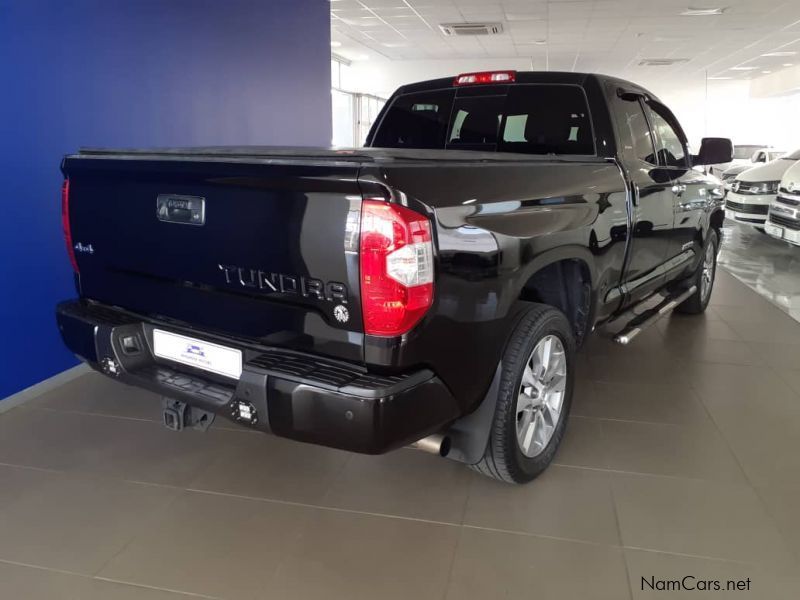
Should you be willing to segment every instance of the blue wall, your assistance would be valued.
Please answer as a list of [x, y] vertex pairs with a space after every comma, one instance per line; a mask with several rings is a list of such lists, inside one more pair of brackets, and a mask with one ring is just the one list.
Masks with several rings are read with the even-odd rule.
[[153, 146], [241, 144], [330, 145], [330, 88], [329, 5], [326, 0], [0, 0], [0, 314], [0, 399], [77, 363], [62, 347], [52, 313], [57, 301], [75, 296], [71, 271], [65, 251], [60, 222], [60, 157], [82, 146]]

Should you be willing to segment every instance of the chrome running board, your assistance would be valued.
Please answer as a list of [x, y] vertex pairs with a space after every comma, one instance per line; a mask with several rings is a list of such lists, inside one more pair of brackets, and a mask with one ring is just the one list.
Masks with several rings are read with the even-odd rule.
[[654, 324], [663, 317], [670, 313], [679, 305], [697, 291], [697, 286], [693, 284], [690, 288], [675, 296], [666, 297], [661, 303], [649, 310], [636, 316], [626, 325], [624, 329], [614, 336], [614, 342], [623, 345], [627, 345], [640, 333]]

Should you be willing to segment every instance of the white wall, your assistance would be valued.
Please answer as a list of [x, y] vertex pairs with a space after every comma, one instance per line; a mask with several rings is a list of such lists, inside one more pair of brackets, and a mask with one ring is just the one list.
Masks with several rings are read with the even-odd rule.
[[[780, 81], [768, 86], [761, 82], [769, 78], [762, 77], [751, 84], [747, 81], [706, 81], [704, 73], [700, 73], [691, 80], [635, 78], [636, 82], [648, 88], [673, 110], [686, 131], [692, 145], [697, 148], [702, 137], [707, 136], [729, 137], [740, 144], [765, 144], [790, 151], [800, 147], [800, 94], [774, 96], [775, 90], [791, 89], [792, 82]], [[456, 75], [465, 72], [498, 69], [531, 70], [531, 63], [527, 58], [506, 59], [476, 59], [392, 61], [380, 60], [355, 61], [342, 75], [342, 88], [387, 97], [399, 86], [411, 82]], [[800, 69], [798, 69], [796, 85], [800, 88]]]

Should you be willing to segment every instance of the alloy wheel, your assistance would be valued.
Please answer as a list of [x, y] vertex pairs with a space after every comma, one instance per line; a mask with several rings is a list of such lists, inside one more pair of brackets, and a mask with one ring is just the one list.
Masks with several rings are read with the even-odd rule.
[[706, 249], [703, 262], [700, 282], [701, 288], [701, 299], [705, 302], [711, 291], [715, 274], [715, 246], [713, 242], [709, 242]]
[[566, 392], [567, 376], [567, 364], [564, 345], [556, 335], [547, 335], [536, 344], [525, 366], [518, 394], [516, 406], [516, 430], [519, 449], [527, 457], [535, 457], [545, 449], [553, 435], [558, 424]]

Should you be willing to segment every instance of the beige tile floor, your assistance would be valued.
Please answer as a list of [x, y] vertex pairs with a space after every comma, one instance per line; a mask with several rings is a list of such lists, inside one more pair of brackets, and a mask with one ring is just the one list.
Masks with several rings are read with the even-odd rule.
[[207, 434], [167, 432], [159, 423], [159, 398], [89, 373], [0, 416], [0, 598], [5, 599], [277, 599], [569, 599], [671, 597], [676, 594], [642, 589], [642, 578], [750, 580], [750, 591], [708, 593], [706, 598], [799, 598], [800, 581], [800, 324], [721, 270], [709, 312], [703, 317], [672, 316], [625, 349], [594, 337], [581, 354], [578, 386], [568, 435], [554, 465], [534, 484], [516, 488], [485, 479], [457, 464], [408, 449], [380, 457], [366, 457], [259, 435], [219, 421]]

